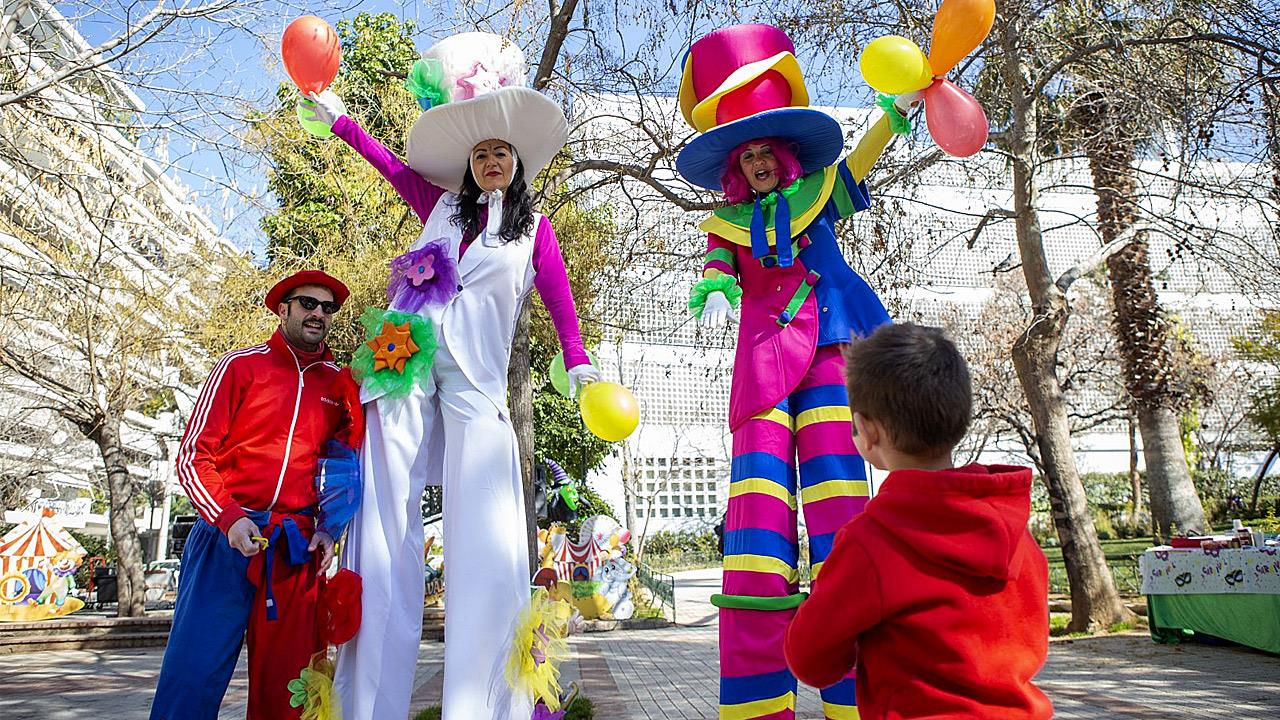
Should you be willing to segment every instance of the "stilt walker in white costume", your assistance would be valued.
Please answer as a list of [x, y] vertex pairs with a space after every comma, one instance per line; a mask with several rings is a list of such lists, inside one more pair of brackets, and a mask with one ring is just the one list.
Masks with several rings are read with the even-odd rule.
[[507, 405], [507, 371], [515, 324], [525, 298], [536, 287], [551, 313], [575, 387], [599, 378], [584, 352], [563, 260], [548, 220], [533, 211], [526, 183], [552, 159], [567, 139], [567, 122], [558, 105], [525, 85], [526, 66], [520, 48], [488, 33], [466, 33], [442, 40], [425, 53], [406, 82], [425, 110], [409, 133], [406, 165], [352, 121], [333, 94], [313, 95], [314, 113], [385, 176], [425, 223], [423, 233], [409, 252], [392, 262], [388, 312], [365, 324], [383, 329], [369, 344], [374, 369], [361, 381], [368, 426], [362, 457], [365, 479], [363, 506], [351, 524], [342, 562], [364, 578], [363, 612], [359, 634], [339, 652], [336, 679], [346, 720], [401, 720], [407, 717], [420, 640], [424, 583], [421, 499], [425, 484], [444, 485], [444, 545], [446, 556], [443, 720], [528, 719], [534, 699], [512, 691], [502, 674], [518, 615], [530, 602], [527, 541], [517, 444]]

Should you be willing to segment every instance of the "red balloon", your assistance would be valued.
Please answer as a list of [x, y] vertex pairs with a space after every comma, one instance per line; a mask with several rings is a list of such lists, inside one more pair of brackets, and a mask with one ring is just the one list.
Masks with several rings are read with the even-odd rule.
[[928, 129], [936, 144], [945, 152], [956, 157], [968, 157], [977, 153], [986, 143], [988, 136], [988, 123], [981, 105], [967, 92], [947, 79], [937, 79], [924, 93], [925, 112]]
[[281, 53], [284, 65], [290, 77], [304, 94], [321, 92], [331, 84], [337, 73], [340, 60], [340, 45], [335, 31], [325, 20], [314, 16], [302, 16], [291, 22], [284, 32], [281, 43]]

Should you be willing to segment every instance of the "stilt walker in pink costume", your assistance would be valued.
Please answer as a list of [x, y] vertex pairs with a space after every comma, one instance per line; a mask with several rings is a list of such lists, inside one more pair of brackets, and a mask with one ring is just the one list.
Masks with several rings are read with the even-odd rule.
[[[796, 683], [782, 655], [785, 628], [803, 598], [798, 592], [797, 494], [804, 505], [813, 577], [817, 577], [837, 530], [864, 507], [868, 494], [865, 465], [853, 446], [840, 345], [891, 320], [878, 297], [843, 259], [833, 229], [836, 221], [870, 206], [864, 178], [905, 118], [889, 98], [881, 102], [887, 113], [867, 131], [854, 152], [838, 162], [844, 135], [835, 119], [808, 107], [808, 93], [789, 37], [768, 25], [740, 25], [716, 31], [695, 42], [686, 57], [680, 93], [681, 113], [701, 135], [685, 146], [676, 163], [684, 178], [704, 188], [723, 190], [729, 203], [701, 224], [709, 239], [703, 278], [693, 289], [690, 305], [704, 327], [717, 327], [741, 315], [730, 402], [733, 457], [726, 523], [723, 592], [712, 599], [720, 608], [721, 718], [793, 719]], [[857, 718], [853, 675], [822, 691], [826, 718], [837, 720]]]
[[[358, 127], [332, 94], [313, 96], [316, 115], [385, 177], [425, 224], [420, 240], [392, 263], [388, 312], [373, 319], [375, 353], [361, 388], [368, 421], [362, 459], [366, 481], [362, 505], [351, 526], [342, 562], [363, 576], [362, 618], [359, 633], [339, 651], [335, 681], [347, 720], [404, 720], [408, 715], [420, 640], [424, 591], [422, 493], [426, 484], [443, 485], [444, 549], [448, 571], [445, 587], [443, 720], [527, 720], [534, 710], [532, 693], [510, 687], [504, 673], [521, 611], [530, 605], [528, 554], [519, 454], [507, 404], [507, 365], [517, 317], [528, 294], [536, 288], [548, 308], [562, 345], [572, 387], [600, 378], [584, 351], [563, 259], [548, 219], [534, 212], [526, 184], [554, 157], [567, 139], [567, 118], [554, 102], [525, 85], [526, 65], [519, 47], [489, 33], [462, 33], [437, 42], [414, 67], [407, 83], [424, 110], [408, 135], [407, 165]], [[363, 367], [359, 349], [352, 368]]]

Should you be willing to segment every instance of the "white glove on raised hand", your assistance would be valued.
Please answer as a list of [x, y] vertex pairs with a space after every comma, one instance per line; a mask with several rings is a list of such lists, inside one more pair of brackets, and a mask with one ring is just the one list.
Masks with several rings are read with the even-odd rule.
[[700, 319], [700, 325], [704, 328], [713, 329], [723, 327], [728, 319], [733, 322], [739, 322], [740, 318], [738, 311], [733, 309], [724, 292], [716, 291], [708, 294]]
[[310, 93], [302, 103], [305, 112], [310, 113], [309, 122], [320, 122], [330, 127], [341, 117], [346, 115], [347, 111], [341, 98], [328, 89], [320, 93]]
[[600, 381], [602, 376], [598, 369], [591, 365], [585, 363], [571, 367], [568, 371], [570, 397], [577, 399], [580, 389], [589, 383]]

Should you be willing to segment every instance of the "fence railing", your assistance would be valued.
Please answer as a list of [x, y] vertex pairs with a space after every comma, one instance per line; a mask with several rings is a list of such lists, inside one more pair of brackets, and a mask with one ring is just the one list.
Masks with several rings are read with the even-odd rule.
[[675, 608], [675, 584], [673, 576], [657, 572], [642, 563], [637, 569], [637, 578], [640, 584], [648, 590], [656, 601], [665, 607], [669, 607], [671, 613], [670, 618], [673, 623], [676, 619]]
[[[1106, 563], [1111, 571], [1118, 591], [1123, 594], [1140, 595], [1141, 575], [1139, 568], [1139, 559], [1142, 553], [1115, 553], [1105, 555]], [[1069, 592], [1068, 580], [1064, 562], [1061, 558], [1052, 558], [1048, 561], [1050, 593], [1065, 594]]]

